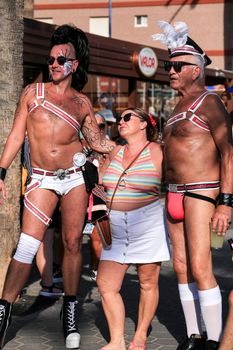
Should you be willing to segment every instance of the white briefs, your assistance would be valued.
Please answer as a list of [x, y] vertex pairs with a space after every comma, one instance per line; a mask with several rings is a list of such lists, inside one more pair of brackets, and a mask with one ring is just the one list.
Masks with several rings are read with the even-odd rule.
[[[43, 212], [31, 202], [28, 198], [28, 194], [36, 188], [52, 190], [56, 192], [57, 194], [62, 196], [67, 194], [74, 188], [83, 184], [84, 184], [84, 179], [81, 171], [76, 169], [77, 168], [73, 167], [62, 171], [62, 175], [47, 176], [46, 173], [52, 174], [53, 172], [37, 168], [32, 169], [31, 181], [27, 186], [24, 198], [24, 204], [27, 209], [41, 221], [46, 225], [49, 226], [52, 220]], [[58, 171], [59, 175], [59, 169]]]

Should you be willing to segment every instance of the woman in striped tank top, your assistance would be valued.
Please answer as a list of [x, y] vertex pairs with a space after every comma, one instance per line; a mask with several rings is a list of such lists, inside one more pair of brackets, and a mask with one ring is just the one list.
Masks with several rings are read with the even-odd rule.
[[115, 193], [111, 207], [110, 216], [112, 232], [112, 244], [111, 249], [107, 250], [103, 248], [97, 278], [97, 282], [101, 296], [103, 307], [108, 323], [111, 338], [109, 343], [100, 350], [125, 350], [126, 346], [124, 338], [124, 328], [125, 310], [120, 291], [125, 274], [131, 264], [136, 264], [140, 286], [140, 297], [137, 328], [128, 350], [142, 350], [146, 349], [147, 332], [156, 310], [158, 303], [158, 281], [161, 262], [170, 259], [170, 255], [167, 235], [164, 224], [163, 209], [159, 200], [161, 177], [162, 152], [159, 144], [153, 142], [156, 124], [152, 116], [138, 108], [129, 108], [123, 112], [121, 117], [117, 119], [118, 129], [121, 137], [127, 141], [126, 145], [116, 147], [102, 169], [104, 186], [107, 194], [107, 204], [110, 205], [111, 199], [119, 178], [123, 171], [133, 162], [122, 178]]

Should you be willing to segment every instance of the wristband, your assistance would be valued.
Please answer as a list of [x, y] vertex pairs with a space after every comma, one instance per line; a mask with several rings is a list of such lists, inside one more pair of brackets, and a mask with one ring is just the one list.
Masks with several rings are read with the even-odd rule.
[[6, 174], [7, 170], [4, 168], [0, 167], [0, 180], [4, 181]]
[[233, 195], [231, 194], [224, 193], [220, 193], [218, 200], [218, 205], [224, 205], [228, 206], [233, 207]]
[[228, 241], [232, 254], [233, 252], [233, 239], [228, 239]]

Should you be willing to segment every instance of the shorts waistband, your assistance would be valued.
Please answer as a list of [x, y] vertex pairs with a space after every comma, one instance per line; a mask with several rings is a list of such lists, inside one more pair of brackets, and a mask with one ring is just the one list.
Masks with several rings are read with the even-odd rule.
[[81, 168], [79, 167], [75, 168], [63, 169], [59, 169], [55, 171], [49, 171], [37, 168], [32, 168], [32, 174], [40, 175], [45, 176], [52, 176], [56, 178], [63, 179], [67, 176], [75, 173], [81, 171]]
[[196, 183], [178, 184], [169, 184], [167, 189], [168, 189], [169, 192], [182, 192], [200, 190], [215, 189], [219, 189], [220, 187], [220, 181], [215, 181], [211, 182], [200, 182]]

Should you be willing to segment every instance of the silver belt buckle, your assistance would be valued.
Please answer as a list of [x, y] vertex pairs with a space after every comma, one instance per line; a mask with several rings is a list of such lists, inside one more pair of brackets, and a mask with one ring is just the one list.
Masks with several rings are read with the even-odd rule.
[[64, 180], [65, 178], [65, 176], [66, 178], [68, 174], [68, 170], [64, 169], [58, 169], [58, 170], [54, 172], [54, 178], [56, 179], [58, 178], [60, 180]]
[[170, 192], [175, 192], [176, 194], [177, 190], [177, 187], [179, 187], [175, 184], [169, 184], [169, 187], [168, 188]]

